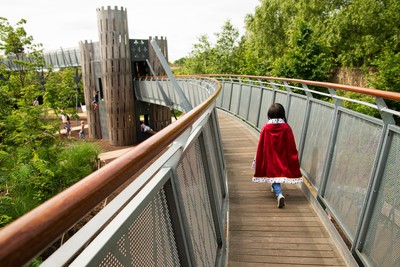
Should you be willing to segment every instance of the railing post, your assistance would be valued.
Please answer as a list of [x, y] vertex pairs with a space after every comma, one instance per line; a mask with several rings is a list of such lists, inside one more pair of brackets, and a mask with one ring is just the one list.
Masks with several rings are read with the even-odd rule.
[[293, 92], [289, 85], [288, 85], [287, 81], [284, 81], [284, 86], [287, 92], [287, 98], [286, 109], [286, 113], [287, 115], [285, 116], [289, 117], [290, 109], [291, 100], [291, 96]]
[[335, 98], [336, 94], [335, 90], [328, 88], [329, 92], [330, 92], [331, 96], [334, 100], [335, 107], [334, 112], [334, 117], [332, 123], [332, 128], [333, 126], [329, 139], [327, 152], [325, 156], [325, 160], [322, 173], [321, 182], [318, 191], [318, 196], [323, 197], [325, 193], [327, 181], [333, 157], [333, 154], [336, 141], [338, 132], [338, 130], [340, 119], [339, 107], [342, 107], [342, 103], [339, 99]]
[[257, 124], [256, 126], [259, 130], [262, 126], [261, 124], [260, 126], [261, 112], [261, 105], [263, 100], [264, 94], [264, 88], [263, 84], [259, 78], [258, 81], [260, 86], [261, 94], [259, 101], [259, 106], [257, 118]]
[[273, 94], [272, 97], [272, 103], [275, 103], [276, 99], [276, 92], [278, 89], [277, 90], [275, 83], [274, 85], [273, 81], [269, 80], [270, 86], [271, 84]]
[[232, 102], [233, 86], [233, 80], [234, 79], [230, 78], [231, 90], [229, 97], [229, 101], [228, 110], [232, 112], [231, 107], [232, 109], [231, 104], [232, 106]]
[[240, 78], [238, 78], [239, 88], [239, 94], [238, 92], [239, 97], [238, 102], [237, 109], [235, 113], [235, 114], [239, 115], [241, 102], [242, 100], [242, 82]]
[[216, 109], [214, 108], [210, 116], [211, 120], [212, 129], [213, 137], [216, 142], [216, 147], [215, 147], [218, 157], [218, 167], [219, 165], [218, 171], [221, 178], [220, 180], [222, 192], [224, 199], [227, 195], [226, 175], [225, 171], [226, 169], [223, 155], [222, 154], [223, 149], [221, 143], [221, 139], [220, 128], [218, 122], [216, 113]]
[[301, 134], [299, 147], [298, 151], [299, 157], [300, 164], [302, 159], [305, 144], [306, 136], [308, 131], [310, 115], [311, 111], [311, 100], [313, 97], [312, 93], [310, 92], [309, 91], [308, 87], [306, 84], [302, 84], [302, 86], [306, 95], [307, 99], [306, 101], [307, 101], [305, 113], [304, 121]]
[[248, 106], [246, 114], [246, 121], [248, 121], [249, 120], [249, 116], [251, 103], [253, 91], [252, 88], [253, 82], [249, 79], [247, 79], [249, 83], [250, 96], [249, 97], [248, 102]]

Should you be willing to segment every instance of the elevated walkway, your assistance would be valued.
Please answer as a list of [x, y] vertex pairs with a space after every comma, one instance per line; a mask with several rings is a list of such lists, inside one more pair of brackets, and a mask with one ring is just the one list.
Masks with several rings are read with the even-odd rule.
[[[130, 266], [133, 262], [138, 266], [160, 266], [166, 263], [172, 266], [399, 266], [399, 243], [398, 202], [400, 129], [395, 121], [400, 113], [387, 107], [384, 99], [400, 102], [400, 94], [363, 88], [292, 79], [251, 76], [223, 75], [217, 77], [220, 81], [203, 77], [185, 77], [177, 81], [195, 108], [158, 133], [4, 228], [0, 232], [0, 260], [2, 266], [23, 266], [36, 257], [128, 181], [132, 182], [46, 260], [41, 266], [105, 266]], [[255, 184], [251, 182], [253, 171], [250, 167], [255, 154], [259, 133], [243, 121], [259, 129], [266, 123], [265, 111], [275, 102], [284, 104], [298, 147], [303, 174], [307, 179], [307, 185], [283, 185], [286, 202], [285, 208], [277, 209], [275, 197], [266, 184]], [[164, 87], [166, 93], [174, 103], [180, 103], [171, 81], [148, 78], [134, 81], [140, 101], [167, 105], [160, 94], [159, 85]], [[383, 118], [374, 118], [344, 107], [343, 101], [353, 102], [378, 109]], [[335, 91], [348, 91], [376, 97], [376, 105], [340, 96]], [[313, 95], [330, 96], [330, 101], [323, 101]], [[316, 86], [325, 88], [330, 94], [317, 91]]]
[[291, 185], [283, 184], [283, 191], [286, 198], [286, 206], [282, 209], [278, 209], [275, 196], [270, 190], [269, 184], [256, 184], [251, 181], [253, 171], [250, 167], [255, 153], [258, 140], [258, 133], [239, 119], [223, 111], [219, 111], [218, 116], [224, 153], [228, 174], [229, 202], [228, 266], [347, 266], [344, 261], [325, 227], [298, 185]]

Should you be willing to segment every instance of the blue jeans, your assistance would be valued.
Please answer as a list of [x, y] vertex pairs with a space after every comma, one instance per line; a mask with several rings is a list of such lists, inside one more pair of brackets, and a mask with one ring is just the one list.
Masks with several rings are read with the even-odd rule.
[[282, 194], [281, 184], [279, 183], [273, 183], [272, 186], [277, 197], [278, 196], [280, 195], [278, 194]]

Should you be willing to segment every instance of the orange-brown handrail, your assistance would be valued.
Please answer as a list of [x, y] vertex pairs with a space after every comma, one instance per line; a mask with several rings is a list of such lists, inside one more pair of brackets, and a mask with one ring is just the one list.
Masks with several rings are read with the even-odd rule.
[[282, 78], [262, 76], [239, 75], [219, 74], [215, 74], [211, 75], [203, 75], [206, 77], [218, 78], [219, 77], [228, 77], [245, 78], [265, 80], [285, 81], [288, 82], [299, 83], [316, 86], [321, 87], [330, 88], [340, 90], [349, 91], [369, 95], [377, 97], [380, 97], [397, 101], [400, 101], [400, 93], [391, 91], [387, 91], [369, 88], [365, 88], [361, 87], [345, 85], [326, 82], [322, 82], [305, 80], [288, 78]]
[[186, 76], [190, 78], [201, 78], [214, 81], [217, 85], [217, 90], [204, 102], [189, 112], [184, 116], [145, 141], [141, 143], [122, 156], [70, 187], [4, 228], [0, 232], [0, 266], [19, 266], [23, 265], [40, 253], [50, 244], [56, 240], [65, 232], [117, 189], [145, 165], [161, 152], [192, 125], [215, 101], [221, 90], [221, 85], [217, 80], [198, 76]]

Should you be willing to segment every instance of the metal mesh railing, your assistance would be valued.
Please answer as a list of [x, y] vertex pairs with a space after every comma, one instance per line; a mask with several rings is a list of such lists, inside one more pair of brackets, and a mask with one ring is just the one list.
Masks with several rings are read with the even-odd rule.
[[371, 220], [367, 228], [367, 232], [365, 240], [362, 250], [371, 266], [400, 266], [400, 175], [400, 130], [389, 129], [388, 133], [391, 137], [387, 141], [388, 150], [387, 159], [383, 169], [380, 188], [377, 194], [376, 200], [372, 208]]
[[117, 222], [109, 225], [107, 230], [112, 231], [112, 235], [107, 235], [107, 231], [101, 234], [82, 252], [78, 258], [74, 260], [70, 266], [84, 266], [84, 265], [97, 266], [180, 266], [176, 243], [173, 232], [171, 220], [164, 190], [162, 188], [153, 198], [143, 204], [144, 208], [130, 209], [133, 203], [124, 209], [132, 211], [131, 216], [123, 216], [127, 213], [125, 211], [113, 221]]
[[[293, 127], [301, 161], [302, 172], [315, 191], [320, 207], [330, 214], [351, 243], [350, 254], [367, 266], [398, 266], [400, 259], [399, 228], [400, 127], [396, 125], [393, 117], [399, 118], [400, 112], [387, 108], [385, 99], [400, 102], [400, 94], [376, 90], [325, 83], [280, 78], [225, 75], [214, 76], [222, 82], [222, 91], [218, 98], [216, 94], [218, 86], [217, 81], [199, 77], [178, 78], [181, 89], [194, 107], [197, 102], [201, 104], [162, 131], [162, 135], [155, 135], [122, 157], [89, 176], [39, 208], [33, 215], [28, 215], [6, 229], [0, 236], [1, 251], [0, 256], [2, 263], [15, 262], [27, 256], [13, 252], [18, 250], [29, 251], [32, 247], [37, 253], [42, 250], [38, 245], [48, 244], [94, 207], [93, 205], [105, 198], [153, 158], [158, 159], [84, 227], [45, 262], [42, 266], [57, 266], [72, 263], [78, 265], [92, 264], [101, 266], [110, 265], [212, 266], [225, 264], [226, 244], [224, 229], [226, 182], [224, 175], [224, 165], [215, 111], [215, 104], [247, 121], [259, 130], [267, 121], [266, 111], [273, 102], [280, 102], [286, 107], [288, 121]], [[139, 100], [182, 108], [182, 101], [166, 78], [135, 81], [136, 94]], [[336, 90], [347, 90], [376, 97], [376, 104], [365, 103], [366, 106], [378, 109], [383, 118], [373, 118], [343, 107], [342, 101], [348, 101], [363, 105], [361, 101], [337, 96]], [[51, 223], [45, 224], [36, 214], [52, 214], [46, 219]]]
[[183, 205], [183, 215], [188, 224], [188, 230], [190, 242], [193, 249], [194, 259], [197, 266], [214, 266], [216, 259], [218, 245], [216, 239], [216, 233], [214, 227], [214, 221], [211, 210], [210, 198], [208, 192], [203, 160], [198, 139], [187, 151], [177, 169], [177, 186]]
[[[218, 100], [219, 107], [238, 116], [260, 130], [267, 121], [267, 110], [274, 101], [280, 103], [286, 108], [288, 121], [293, 130], [300, 157], [302, 172], [314, 190], [321, 206], [336, 222], [340, 231], [346, 235], [351, 245], [348, 255], [357, 255], [358, 260], [369, 266], [398, 266], [400, 261], [399, 237], [400, 213], [399, 197], [400, 179], [400, 150], [399, 135], [400, 127], [396, 126], [394, 118], [400, 118], [400, 112], [386, 107], [385, 99], [400, 102], [400, 94], [398, 93], [327, 83], [282, 78], [230, 75], [211, 75], [222, 82], [223, 88]], [[381, 118], [373, 118], [350, 109], [344, 108], [343, 101], [380, 110]], [[374, 96], [376, 100], [375, 104], [339, 96], [336, 92], [342, 90], [350, 91]], [[342, 247], [347, 249], [343, 241]]]
[[373, 122], [361, 117], [355, 116], [355, 114], [340, 111], [335, 144], [326, 182], [325, 193], [323, 197], [329, 206], [330, 212], [334, 214], [336, 219], [341, 222], [343, 228], [351, 240], [354, 240], [365, 199], [375, 166], [374, 162], [378, 154], [379, 143], [381, 139], [382, 131], [382, 125], [377, 121]]

